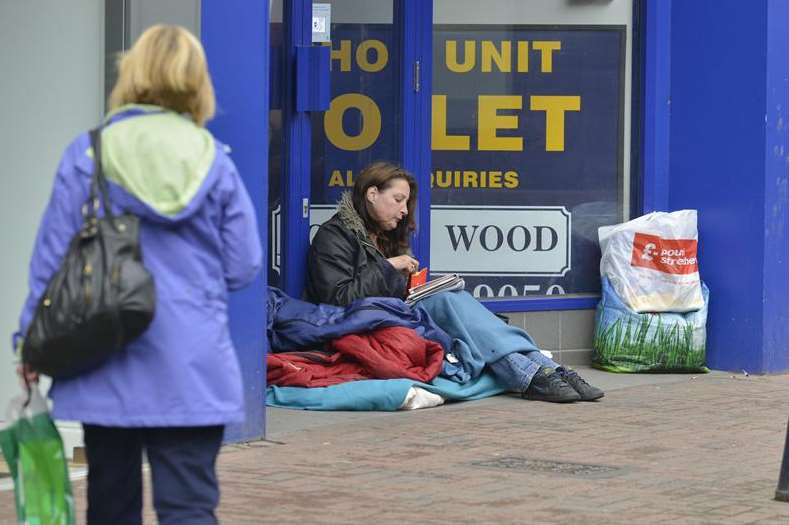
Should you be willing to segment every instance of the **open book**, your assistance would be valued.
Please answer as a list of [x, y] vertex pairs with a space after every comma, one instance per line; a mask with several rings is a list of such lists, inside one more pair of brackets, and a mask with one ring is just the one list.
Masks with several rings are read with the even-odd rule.
[[[412, 305], [422, 299], [444, 291], [463, 290], [465, 286], [465, 281], [456, 274], [447, 274], [427, 282], [409, 288], [408, 295], [405, 301], [407, 304]], [[417, 273], [424, 272], [425, 276], [427, 268]]]

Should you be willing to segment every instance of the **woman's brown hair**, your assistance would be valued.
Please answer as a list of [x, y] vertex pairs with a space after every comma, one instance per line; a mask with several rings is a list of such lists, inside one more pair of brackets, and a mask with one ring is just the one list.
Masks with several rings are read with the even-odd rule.
[[120, 56], [118, 63], [118, 78], [109, 98], [109, 108], [113, 110], [127, 104], [152, 104], [185, 114], [189, 114], [197, 125], [202, 126], [215, 114], [215, 96], [203, 48], [199, 40], [183, 27], [170, 25], [156, 25], [149, 28], [140, 36], [131, 49]]
[[[387, 258], [408, 253], [410, 249], [410, 235], [415, 229], [415, 208], [417, 193], [417, 186], [414, 177], [408, 172], [399, 166], [388, 162], [376, 162], [364, 168], [353, 184], [352, 201], [355, 209], [364, 222], [367, 231], [375, 235], [378, 247]], [[366, 196], [368, 189], [374, 186], [380, 191], [387, 189], [395, 179], [402, 179], [408, 182], [410, 193], [407, 203], [407, 215], [398, 224], [396, 229], [389, 231], [382, 231], [369, 212]]]

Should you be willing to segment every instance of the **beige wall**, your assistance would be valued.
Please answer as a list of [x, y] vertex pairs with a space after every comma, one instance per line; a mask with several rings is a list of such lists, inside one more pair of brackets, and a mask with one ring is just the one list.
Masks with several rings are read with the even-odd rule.
[[[17, 391], [9, 334], [17, 329], [18, 317], [27, 292], [27, 268], [40, 217], [48, 199], [60, 155], [68, 143], [80, 132], [96, 124], [101, 117], [103, 104], [104, 2], [96, 0], [1, 0], [0, 5], [0, 137], [0, 226], [0, 273], [3, 282], [0, 304], [0, 418], [4, 417], [6, 403]], [[61, 426], [67, 446], [82, 439], [75, 424]]]

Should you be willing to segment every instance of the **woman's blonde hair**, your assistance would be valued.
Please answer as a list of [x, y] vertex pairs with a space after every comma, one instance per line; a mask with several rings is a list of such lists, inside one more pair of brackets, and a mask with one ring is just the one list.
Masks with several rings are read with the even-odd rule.
[[177, 112], [190, 114], [196, 124], [203, 126], [215, 113], [215, 96], [202, 45], [196, 37], [183, 27], [171, 25], [156, 25], [149, 28], [140, 36], [131, 49], [120, 56], [118, 62], [118, 78], [109, 98], [110, 110], [132, 103], [157, 105]]

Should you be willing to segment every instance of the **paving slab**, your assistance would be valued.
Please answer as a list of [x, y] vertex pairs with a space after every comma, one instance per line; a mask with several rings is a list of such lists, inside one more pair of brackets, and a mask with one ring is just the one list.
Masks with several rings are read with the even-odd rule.
[[[266, 419], [267, 423], [267, 438], [275, 440], [281, 438], [284, 434], [341, 423], [350, 424], [355, 421], [367, 420], [390, 417], [396, 414], [391, 412], [313, 411], [285, 409], [281, 408], [267, 407]], [[731, 373], [716, 371], [712, 371], [708, 374], [633, 374], [611, 373], [585, 366], [576, 366], [576, 370], [593, 385], [598, 386], [607, 392], [632, 386], [659, 385], [692, 380], [700, 375], [705, 376], [722, 376], [731, 377]], [[495, 397], [476, 401], [477, 404], [497, 403], [499, 398]]]
[[[789, 376], [749, 376], [721, 373], [692, 376], [621, 376], [584, 369], [585, 377], [608, 390], [603, 401], [562, 405], [526, 401], [506, 395], [419, 411], [381, 414], [274, 411], [269, 422], [269, 441], [224, 446], [217, 465], [223, 492], [218, 515], [224, 524], [297, 523], [438, 523], [643, 524], [663, 523], [714, 524], [789, 524], [789, 504], [774, 501], [789, 412]], [[0, 523], [13, 523], [13, 498], [11, 492], [0, 492]], [[80, 514], [84, 513], [85, 481], [76, 481], [75, 492]], [[156, 523], [147, 498], [145, 523]]]

